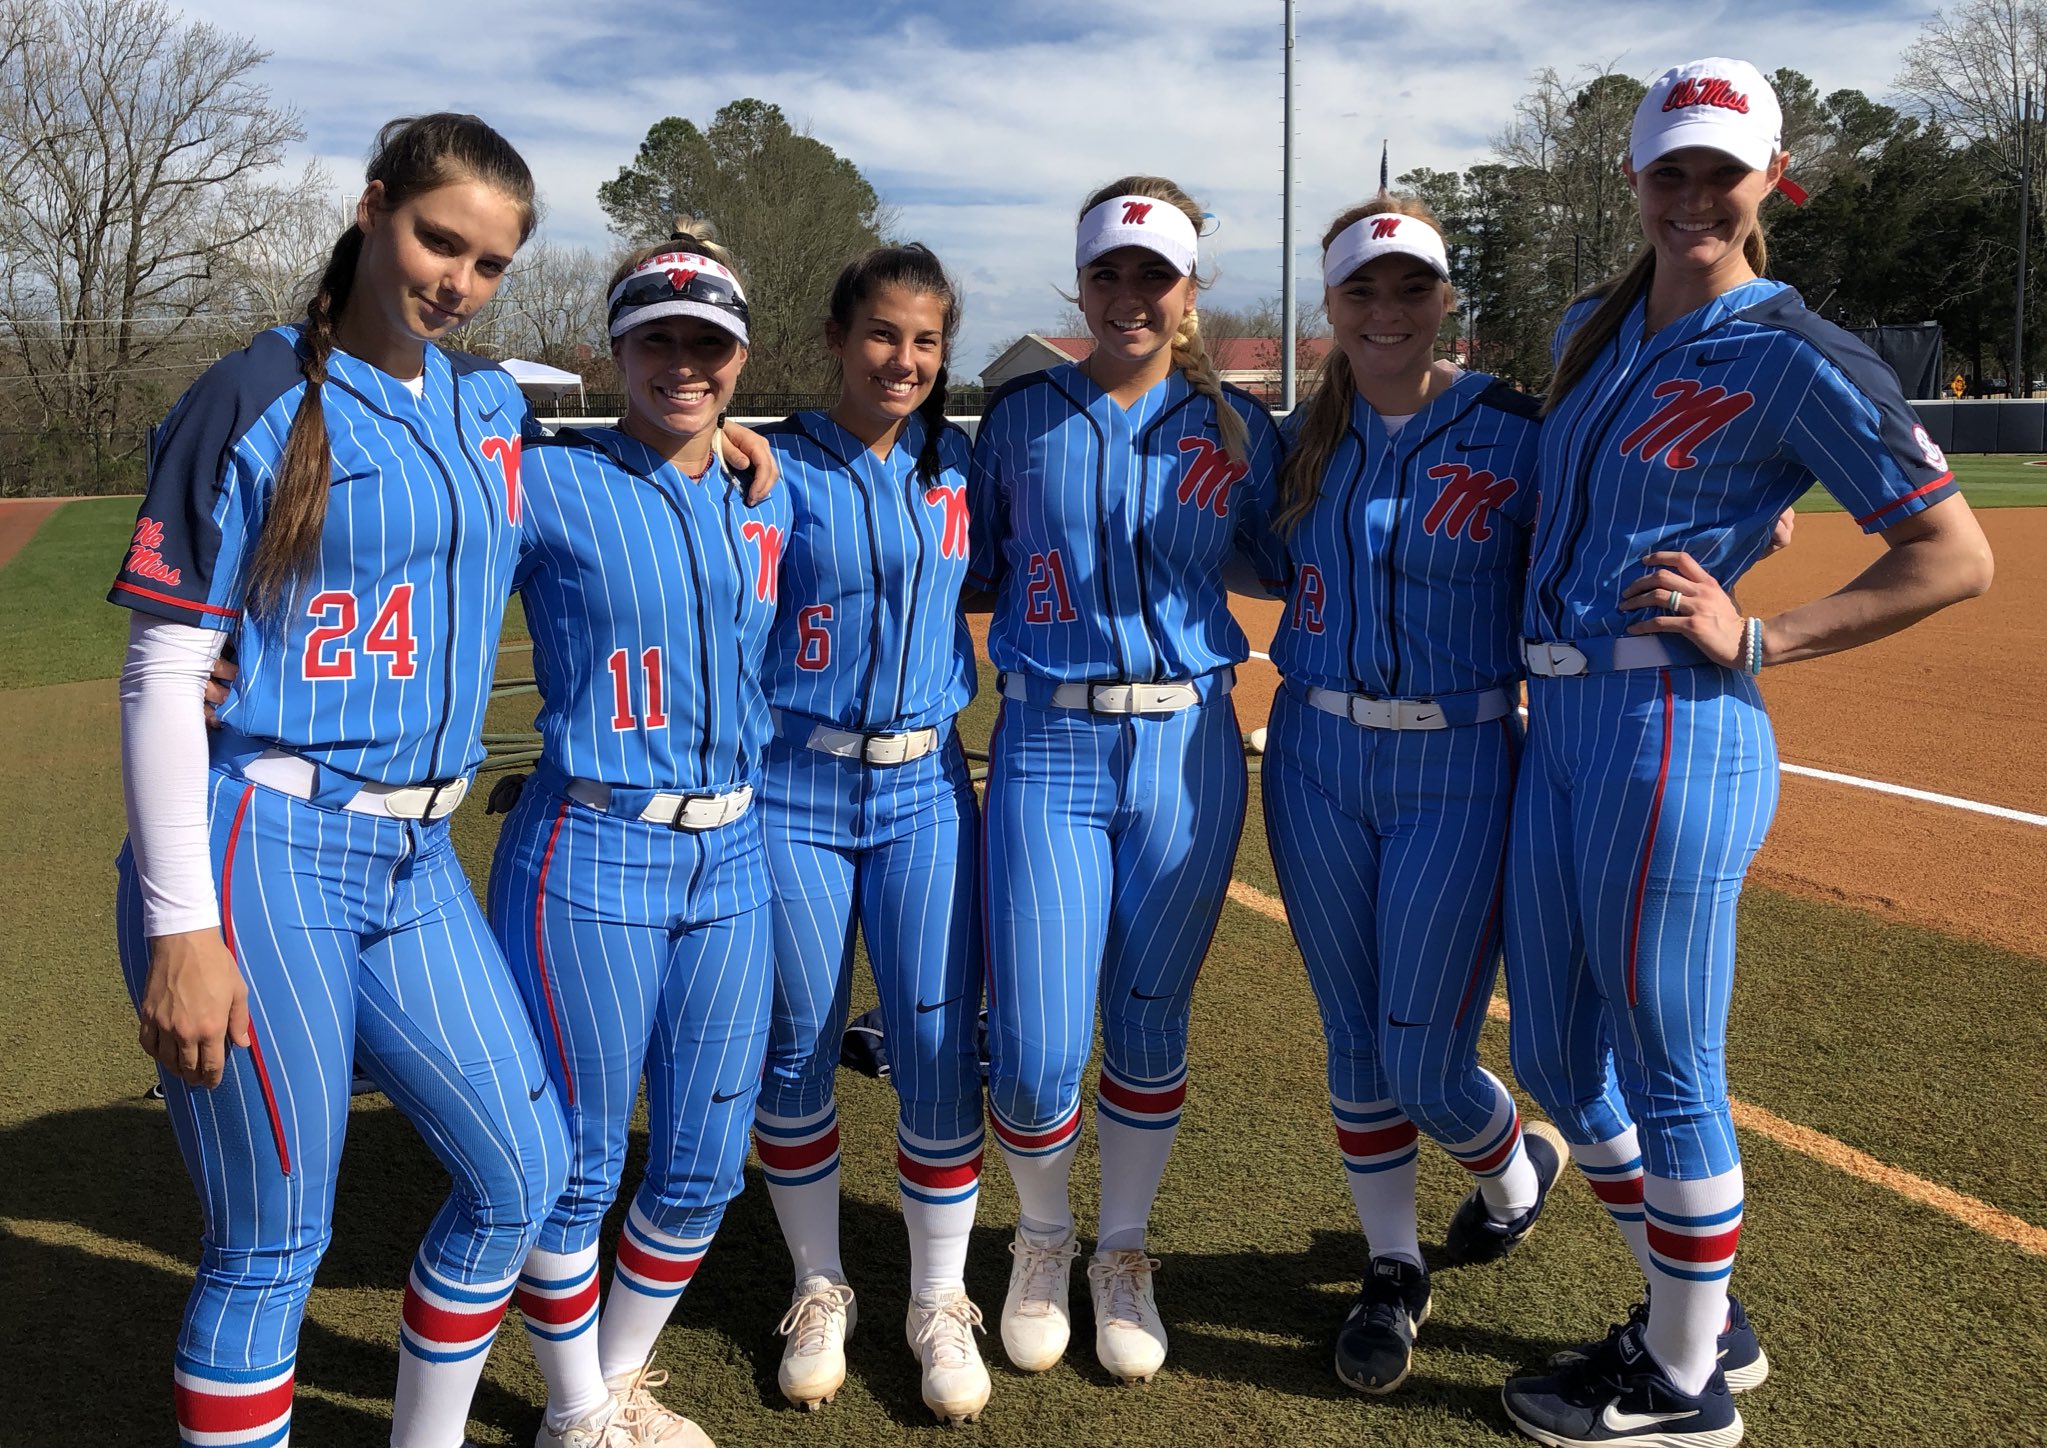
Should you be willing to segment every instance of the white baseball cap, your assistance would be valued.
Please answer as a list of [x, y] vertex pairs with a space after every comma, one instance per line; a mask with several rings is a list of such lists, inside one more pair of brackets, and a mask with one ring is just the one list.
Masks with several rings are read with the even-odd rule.
[[1638, 172], [1667, 154], [1688, 147], [1705, 147], [1727, 154], [1754, 171], [1766, 168], [1782, 146], [1782, 112], [1771, 85], [1751, 63], [1716, 56], [1669, 68], [1652, 83], [1633, 117], [1629, 153], [1631, 165]]
[[1142, 247], [1160, 256], [1182, 276], [1190, 275], [1196, 268], [1198, 240], [1195, 225], [1177, 205], [1151, 197], [1127, 195], [1108, 198], [1085, 212], [1077, 226], [1075, 264], [1077, 271], [1105, 253], [1127, 246]]
[[1422, 261], [1446, 281], [1451, 275], [1444, 241], [1437, 229], [1419, 218], [1390, 211], [1361, 218], [1337, 234], [1323, 254], [1323, 275], [1326, 286], [1339, 286], [1362, 266], [1384, 255], [1403, 255]]

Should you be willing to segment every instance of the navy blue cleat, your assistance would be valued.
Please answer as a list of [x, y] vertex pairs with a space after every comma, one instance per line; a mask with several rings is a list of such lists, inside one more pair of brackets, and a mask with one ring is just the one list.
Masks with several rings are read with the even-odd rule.
[[1588, 1356], [1551, 1375], [1511, 1379], [1502, 1392], [1502, 1401], [1517, 1429], [1552, 1448], [1732, 1448], [1743, 1440], [1744, 1426], [1720, 1368], [1697, 1395], [1683, 1394], [1647, 1351], [1641, 1327], [1631, 1323], [1604, 1341]]
[[[1718, 1360], [1730, 1392], [1739, 1393], [1760, 1386], [1769, 1376], [1770, 1364], [1740, 1300], [1730, 1294], [1726, 1324], [1718, 1339]], [[1584, 1348], [1565, 1350], [1552, 1356], [1546, 1364], [1552, 1374], [1583, 1360], [1603, 1345], [1594, 1344]], [[1646, 1324], [1648, 1306], [1646, 1298], [1633, 1305], [1625, 1321], [1610, 1328], [1605, 1341], [1610, 1341], [1628, 1328]]]
[[1539, 1182], [1536, 1203], [1511, 1221], [1503, 1223], [1493, 1219], [1481, 1192], [1475, 1187], [1458, 1206], [1446, 1228], [1443, 1246], [1446, 1259], [1450, 1265], [1473, 1265], [1502, 1259], [1531, 1233], [1569, 1156], [1563, 1137], [1553, 1125], [1539, 1120], [1523, 1127], [1522, 1143]]
[[1398, 1258], [1373, 1258], [1359, 1294], [1338, 1331], [1335, 1350], [1335, 1371], [1341, 1382], [1362, 1392], [1378, 1395], [1393, 1392], [1409, 1375], [1415, 1338], [1430, 1314], [1432, 1296], [1428, 1269]]

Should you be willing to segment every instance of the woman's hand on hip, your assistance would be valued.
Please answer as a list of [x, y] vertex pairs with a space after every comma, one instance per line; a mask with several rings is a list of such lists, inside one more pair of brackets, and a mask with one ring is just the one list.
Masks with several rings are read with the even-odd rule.
[[1623, 612], [1651, 611], [1653, 616], [1628, 625], [1628, 633], [1638, 635], [1676, 635], [1687, 639], [1712, 661], [1730, 668], [1740, 664], [1745, 621], [1729, 594], [1686, 551], [1649, 552], [1641, 561], [1650, 570], [1626, 589], [1618, 602]]
[[247, 1048], [251, 1040], [246, 985], [218, 927], [154, 937], [149, 942], [151, 962], [140, 1008], [139, 1044], [144, 1051], [189, 1085], [211, 1089], [223, 1078], [228, 1043]]

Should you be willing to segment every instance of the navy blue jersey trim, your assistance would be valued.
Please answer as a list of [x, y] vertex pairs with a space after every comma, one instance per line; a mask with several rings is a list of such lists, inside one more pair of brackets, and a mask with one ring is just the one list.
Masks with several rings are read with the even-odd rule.
[[1506, 382], [1496, 380], [1475, 398], [1475, 406], [1490, 407], [1531, 422], [1539, 419], [1542, 403], [1540, 397], [1519, 391]]

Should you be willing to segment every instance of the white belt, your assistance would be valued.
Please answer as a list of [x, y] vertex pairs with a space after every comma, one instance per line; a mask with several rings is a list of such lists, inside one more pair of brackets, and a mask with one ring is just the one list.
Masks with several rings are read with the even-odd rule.
[[[752, 803], [754, 791], [752, 785], [744, 785], [723, 794], [657, 792], [637, 817], [641, 821], [692, 832], [714, 829], [732, 823], [744, 815]], [[563, 791], [569, 798], [603, 811], [610, 811], [611, 786], [585, 779], [570, 779]]]
[[[1050, 695], [1050, 704], [1054, 707], [1108, 714], [1177, 713], [1196, 706], [1201, 702], [1199, 689], [1193, 683], [1096, 683], [1078, 681], [1059, 684]], [[1004, 677], [1005, 697], [1028, 700], [1028, 687], [1021, 676], [1012, 674]]]
[[898, 732], [869, 734], [842, 730], [820, 724], [811, 729], [805, 747], [839, 757], [854, 759], [871, 766], [900, 765], [920, 759], [936, 751], [939, 746], [939, 729], [929, 727]]
[[1694, 646], [1654, 635], [1620, 635], [1587, 641], [1587, 647], [1556, 641], [1523, 641], [1521, 649], [1528, 674], [1541, 677], [1575, 677], [1593, 673], [1668, 666], [1687, 666], [1699, 663], [1703, 657]]
[[[339, 807], [349, 812], [403, 819], [436, 822], [452, 814], [465, 797], [471, 782], [467, 776], [438, 784], [398, 787], [366, 783]], [[243, 765], [242, 776], [259, 785], [303, 799], [311, 799], [316, 789], [317, 769], [312, 760], [278, 750], [268, 750]]]
[[[1384, 698], [1311, 687], [1307, 691], [1307, 701], [1318, 710], [1346, 719], [1359, 727], [1387, 730], [1442, 730], [1453, 726], [1442, 705], [1431, 699]], [[1492, 689], [1467, 702], [1459, 712], [1459, 724], [1481, 723], [1504, 717], [1514, 706], [1506, 689]]]

